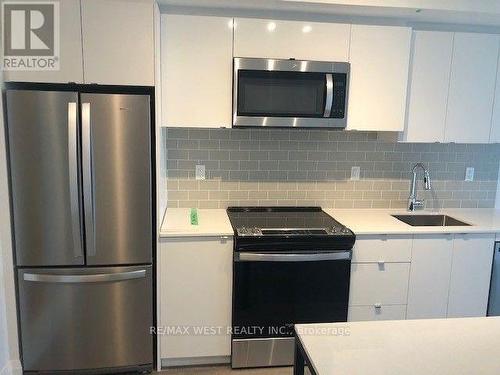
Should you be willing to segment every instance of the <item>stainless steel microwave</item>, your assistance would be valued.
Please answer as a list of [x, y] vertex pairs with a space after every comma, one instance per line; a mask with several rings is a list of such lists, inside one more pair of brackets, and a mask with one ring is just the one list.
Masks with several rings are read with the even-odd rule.
[[233, 127], [298, 127], [345, 128], [347, 121], [347, 110], [350, 64], [346, 62], [328, 62], [251, 58], [234, 58], [233, 99]]

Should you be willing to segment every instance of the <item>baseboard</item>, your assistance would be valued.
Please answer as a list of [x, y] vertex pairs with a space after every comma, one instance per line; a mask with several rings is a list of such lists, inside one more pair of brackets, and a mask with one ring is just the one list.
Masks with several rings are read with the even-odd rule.
[[161, 359], [161, 368], [175, 367], [192, 366], [209, 365], [224, 364], [229, 364], [231, 357], [229, 356], [216, 356], [212, 357], [199, 357], [177, 358], [165, 358]]
[[4, 367], [0, 372], [0, 375], [22, 375], [22, 368], [21, 364], [19, 360], [10, 360]]

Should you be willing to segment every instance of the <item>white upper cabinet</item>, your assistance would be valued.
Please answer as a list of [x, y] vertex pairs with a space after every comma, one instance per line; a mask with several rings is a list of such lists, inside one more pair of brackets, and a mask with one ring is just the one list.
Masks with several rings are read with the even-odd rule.
[[85, 83], [127, 85], [154, 85], [154, 21], [154, 0], [81, 0], [82, 12], [83, 48], [85, 79]]
[[359, 25], [352, 25], [350, 48], [351, 75], [350, 80], [347, 130], [392, 131], [403, 131], [404, 127], [411, 35], [411, 29], [406, 27]]
[[445, 142], [470, 143], [488, 143], [490, 135], [492, 112], [495, 90], [495, 82], [499, 43], [499, 36], [487, 34], [467, 33], [456, 33], [455, 35], [446, 120], [445, 135]]
[[408, 117], [404, 140], [410, 142], [442, 142], [444, 139], [447, 103], [453, 47], [453, 33], [449, 32], [425, 31], [414, 31], [413, 54], [409, 94]]
[[4, 71], [4, 81], [48, 82], [51, 83], [65, 83], [70, 82], [83, 83], [83, 72], [82, 49], [81, 31], [80, 0], [65, 0], [59, 2], [60, 22], [60, 69], [55, 71]]
[[310, 22], [255, 19], [235, 19], [234, 52], [235, 57], [277, 58], [282, 59], [294, 58], [298, 60], [337, 61], [348, 61], [350, 25], [348, 24]]
[[171, 15], [162, 15], [162, 87], [163, 125], [174, 127], [231, 127], [232, 97], [232, 43], [233, 37], [232, 18], [197, 16]]
[[464, 235], [455, 235], [453, 253], [447, 316], [452, 318], [457, 317], [475, 317], [486, 316], [489, 292], [490, 280], [492, 263], [494, 248], [495, 235], [471, 234]]
[[497, 74], [495, 94], [495, 98], [494, 102], [492, 120], [492, 124], [490, 136], [490, 143], [500, 143], [500, 60], [497, 66]]

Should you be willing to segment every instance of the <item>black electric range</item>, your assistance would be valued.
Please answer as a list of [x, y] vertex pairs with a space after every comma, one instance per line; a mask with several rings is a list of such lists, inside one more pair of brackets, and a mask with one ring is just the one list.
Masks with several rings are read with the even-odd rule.
[[353, 232], [327, 214], [319, 207], [228, 207], [227, 212], [235, 234], [235, 251], [314, 251], [347, 250], [352, 249], [355, 241], [355, 236]]
[[299, 323], [346, 322], [347, 316], [352, 250], [356, 238], [354, 233], [317, 207], [229, 207], [227, 212], [234, 230], [232, 345], [232, 368], [251, 367], [284, 366], [293, 364], [293, 325]]

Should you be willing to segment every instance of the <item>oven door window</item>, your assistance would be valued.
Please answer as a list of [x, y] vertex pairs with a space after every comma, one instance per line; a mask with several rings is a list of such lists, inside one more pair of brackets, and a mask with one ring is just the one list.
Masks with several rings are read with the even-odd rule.
[[237, 115], [241, 116], [274, 117], [302, 117], [319, 118], [324, 116], [326, 95], [326, 82], [325, 73], [246, 70], [238, 70]]
[[284, 262], [247, 261], [234, 263], [233, 338], [250, 338], [285, 337], [293, 335], [293, 324], [300, 323], [343, 322], [347, 321], [350, 272], [350, 260], [327, 260], [329, 261]]

